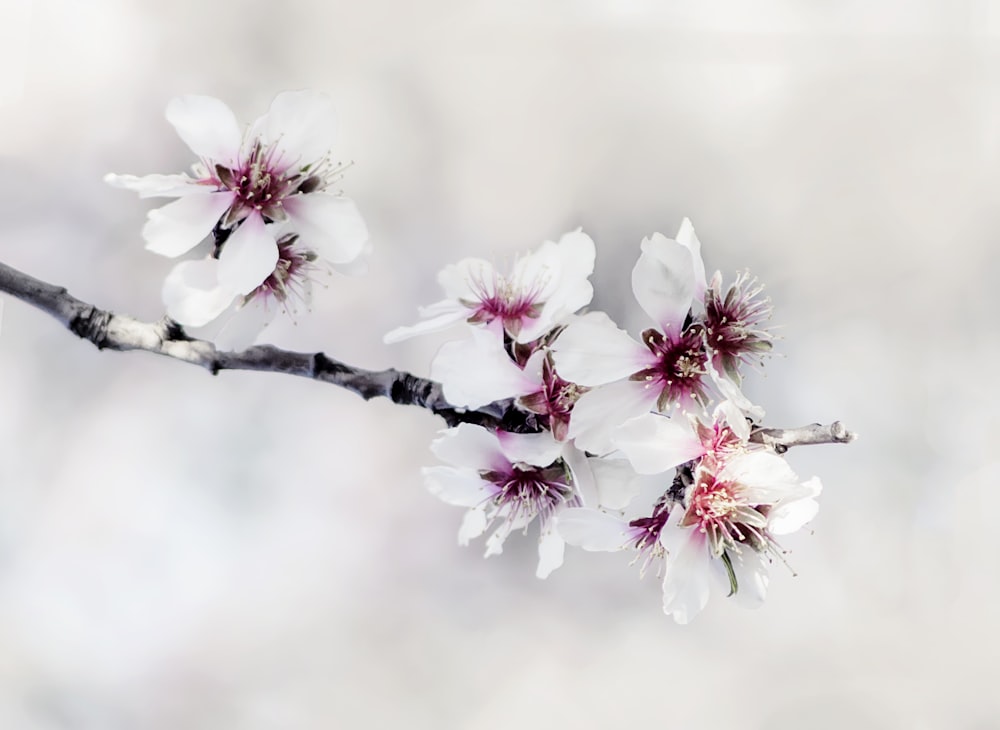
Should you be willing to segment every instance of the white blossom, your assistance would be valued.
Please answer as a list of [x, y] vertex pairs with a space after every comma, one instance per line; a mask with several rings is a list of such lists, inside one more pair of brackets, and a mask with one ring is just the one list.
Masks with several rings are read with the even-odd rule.
[[333, 141], [334, 121], [330, 100], [322, 94], [303, 91], [278, 94], [268, 112], [242, 133], [231, 110], [220, 100], [205, 96], [185, 96], [174, 99], [167, 105], [167, 119], [199, 159], [189, 175], [107, 175], [108, 183], [138, 192], [141, 197], [175, 197], [176, 201], [149, 212], [143, 235], [150, 250], [169, 257], [182, 256], [214, 232], [216, 245], [211, 257], [218, 263], [198, 262], [175, 271], [164, 295], [172, 316], [183, 325], [201, 326], [223, 313], [237, 297], [249, 297], [281, 269], [280, 235], [295, 234], [299, 248], [343, 271], [350, 271], [367, 252], [368, 230], [353, 201], [328, 189], [341, 172], [327, 157]]
[[443, 431], [430, 447], [437, 457], [451, 465], [425, 468], [423, 472], [429, 490], [447, 503], [468, 508], [459, 532], [459, 543], [465, 544], [494, 527], [486, 542], [486, 555], [499, 554], [508, 535], [514, 530], [525, 529], [537, 518], [540, 526], [538, 577], [545, 578], [563, 562], [564, 542], [555, 529], [555, 518], [565, 508], [582, 505], [588, 477], [586, 461], [573, 447], [556, 441], [549, 432], [526, 434], [495, 432], [468, 423]]
[[520, 343], [527, 343], [542, 337], [573, 313], [590, 302], [593, 292], [589, 279], [594, 267], [595, 247], [589, 236], [579, 230], [562, 235], [558, 243], [547, 241], [535, 251], [517, 258], [509, 275], [502, 275], [489, 261], [470, 257], [447, 267], [437, 276], [446, 298], [420, 310], [422, 321], [415, 325], [392, 330], [384, 338], [387, 343], [397, 342], [416, 335], [442, 330], [463, 320], [476, 325], [483, 325]]
[[646, 329], [638, 341], [600, 312], [591, 313], [572, 321], [552, 344], [556, 367], [564, 378], [592, 389], [579, 398], [569, 425], [569, 435], [584, 449], [601, 455], [613, 449], [613, 433], [625, 421], [654, 409], [660, 412], [702, 412], [709, 402], [711, 390], [718, 388], [711, 374], [711, 355], [702, 318], [707, 287], [700, 243], [689, 220], [684, 220], [675, 240], [656, 234], [642, 241], [641, 253], [632, 273], [632, 287], [635, 298], [657, 327]]
[[[706, 358], [701, 327], [682, 328], [695, 291], [695, 279], [691, 253], [685, 246], [658, 235], [643, 242], [643, 252], [633, 271], [633, 290], [645, 310], [658, 318], [661, 330], [647, 329], [641, 343], [617, 327], [604, 313], [594, 312], [577, 319], [564, 330], [552, 345], [557, 370], [569, 381], [592, 388], [577, 401], [569, 428], [570, 435], [586, 450], [604, 454], [612, 448], [611, 436], [615, 428], [628, 419], [653, 409], [668, 410], [676, 405], [688, 409], [705, 400], [704, 367]], [[670, 268], [669, 264], [680, 266], [680, 270]]]
[[681, 623], [687, 623], [705, 606], [710, 594], [710, 581], [714, 580], [745, 605], [754, 606], [763, 601], [768, 583], [767, 564], [772, 556], [781, 557], [781, 549], [774, 536], [794, 532], [815, 516], [818, 506], [815, 500], [822, 488], [817, 478], [802, 483], [782, 458], [768, 451], [761, 450], [736, 455], [722, 463], [705, 459], [695, 468], [693, 482], [687, 489], [683, 510], [676, 508], [660, 533], [660, 542], [670, 556], [664, 578], [664, 611]]

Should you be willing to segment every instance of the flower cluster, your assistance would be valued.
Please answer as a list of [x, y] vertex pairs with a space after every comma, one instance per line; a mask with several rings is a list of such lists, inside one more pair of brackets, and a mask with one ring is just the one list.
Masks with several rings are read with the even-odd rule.
[[[694, 227], [686, 218], [674, 239], [657, 233], [643, 240], [631, 276], [632, 292], [650, 325], [636, 336], [618, 327], [606, 313], [586, 310], [593, 296], [594, 241], [578, 229], [517, 258], [507, 271], [474, 257], [447, 267], [438, 275], [444, 298], [420, 310], [420, 321], [387, 333], [386, 343], [445, 329], [455, 334], [435, 354], [430, 370], [460, 425], [442, 431], [431, 450], [444, 464], [423, 469], [428, 489], [447, 503], [467, 508], [458, 533], [461, 545], [485, 535], [486, 555], [500, 554], [510, 533], [538, 526], [538, 578], [545, 578], [563, 563], [566, 544], [592, 551], [630, 552], [642, 576], [652, 569], [662, 578], [663, 610], [681, 624], [690, 621], [718, 591], [744, 605], [760, 604], [768, 587], [768, 565], [785, 554], [777, 539], [802, 527], [817, 514], [818, 479], [801, 480], [759, 429], [763, 413], [740, 390], [745, 369], [760, 365], [772, 348], [771, 305], [757, 281], [744, 271], [725, 287], [720, 271], [708, 279]], [[225, 103], [207, 96], [184, 96], [170, 101], [165, 116], [198, 159], [190, 174], [106, 176], [110, 185], [174, 201], [150, 212], [142, 234], [150, 251], [173, 258], [191, 254], [168, 273], [162, 291], [168, 316], [229, 350], [246, 348], [278, 311], [292, 312], [309, 298], [312, 282], [321, 271], [363, 271], [369, 246], [367, 228], [353, 202], [332, 188], [345, 169], [330, 158], [335, 123], [329, 98], [305, 91], [278, 94], [265, 114], [243, 130]]]
[[278, 94], [268, 112], [242, 132], [231, 109], [216, 98], [191, 95], [171, 100], [165, 116], [198, 159], [189, 174], [135, 176], [108, 174], [107, 183], [138, 192], [141, 197], [169, 197], [177, 200], [150, 212], [142, 234], [149, 250], [171, 258], [187, 254], [212, 235], [213, 247], [207, 256], [180, 262], [167, 277], [162, 291], [168, 315], [183, 326], [202, 327], [221, 318], [225, 326], [215, 336], [217, 343], [237, 349], [248, 345], [279, 310], [289, 312], [308, 299], [310, 282], [324, 266], [349, 274], [361, 270], [368, 245], [368, 230], [354, 203], [331, 189], [343, 170], [329, 158], [335, 126], [331, 101], [320, 93], [303, 91]]
[[619, 447], [617, 471], [597, 471], [599, 504], [565, 511], [558, 526], [565, 541], [592, 551], [633, 551], [644, 572], [654, 561], [663, 580], [663, 611], [685, 624], [705, 606], [714, 586], [746, 606], [758, 605], [764, 598], [768, 582], [767, 564], [773, 556], [782, 559], [782, 550], [775, 537], [796, 531], [816, 515], [820, 482], [814, 478], [802, 483], [782, 457], [749, 440], [748, 421], [726, 400], [715, 408], [711, 422], [689, 415], [686, 425], [659, 414], [644, 414], [625, 423], [615, 438]]
[[539, 521], [539, 578], [561, 565], [565, 543], [588, 549], [633, 551], [643, 574], [654, 564], [663, 581], [663, 609], [683, 624], [704, 607], [714, 583], [749, 605], [762, 599], [767, 585], [767, 563], [783, 554], [776, 537], [796, 530], [815, 515], [819, 481], [800, 481], [782, 457], [750, 438], [763, 412], [740, 392], [743, 369], [759, 364], [773, 343], [766, 326], [772, 308], [754, 279], [743, 273], [726, 289], [718, 272], [708, 281], [694, 227], [685, 219], [675, 239], [656, 234], [644, 240], [631, 278], [635, 299], [654, 324], [634, 339], [602, 312], [588, 312], [595, 247], [590, 238], [578, 230], [517, 259], [509, 275], [481, 259], [468, 259], [443, 270], [438, 278], [446, 298], [421, 310], [421, 323], [389, 332], [387, 342], [455, 326], [461, 334], [441, 347], [430, 367], [450, 404], [471, 409], [506, 401], [540, 432], [516, 433], [467, 425], [444, 430], [431, 449], [449, 465], [425, 469], [428, 488], [446, 502], [468, 508], [458, 538], [464, 544], [492, 528], [485, 554], [498, 554], [510, 532]]
[[[714, 587], [748, 605], [762, 601], [768, 582], [767, 564], [784, 555], [777, 538], [800, 528], [816, 514], [819, 480], [800, 480], [781, 456], [752, 437], [764, 413], [740, 391], [744, 369], [761, 364], [774, 339], [766, 327], [772, 308], [756, 280], [743, 272], [727, 288], [719, 271], [708, 279], [694, 227], [685, 219], [673, 240], [657, 233], [643, 241], [631, 278], [634, 297], [651, 322], [636, 338], [617, 326], [606, 313], [586, 310], [593, 297], [594, 241], [578, 229], [517, 258], [506, 272], [477, 257], [446, 267], [438, 277], [445, 298], [420, 310], [420, 322], [388, 332], [386, 343], [445, 329], [456, 334], [436, 353], [430, 368], [450, 406], [503, 416], [501, 428], [464, 424], [443, 431], [431, 447], [444, 464], [423, 470], [432, 494], [467, 509], [458, 534], [462, 545], [486, 534], [486, 556], [500, 553], [509, 534], [538, 525], [538, 577], [545, 578], [563, 563], [565, 546], [633, 553], [643, 575], [653, 567], [662, 578], [664, 611], [683, 624], [703, 609]], [[189, 175], [107, 175], [107, 183], [149, 196], [176, 200], [149, 213], [143, 233], [148, 249], [168, 257], [181, 257], [210, 240], [205, 253], [179, 262], [165, 279], [163, 297], [169, 317], [184, 326], [208, 329], [219, 346], [237, 349], [250, 345], [272, 316], [308, 300], [311, 283], [321, 270], [360, 271], [368, 250], [368, 231], [353, 202], [331, 189], [344, 169], [329, 158], [335, 121], [327, 97], [306, 91], [278, 94], [268, 112], [243, 131], [225, 103], [205, 95], [176, 98], [167, 106], [167, 119], [198, 158]]]

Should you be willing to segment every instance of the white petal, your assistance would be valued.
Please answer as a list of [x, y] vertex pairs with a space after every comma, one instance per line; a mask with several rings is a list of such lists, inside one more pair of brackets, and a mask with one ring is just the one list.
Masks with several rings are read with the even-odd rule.
[[126, 174], [122, 175], [111, 173], [104, 176], [104, 182], [114, 187], [131, 190], [139, 193], [140, 198], [157, 197], [182, 197], [187, 195], [211, 192], [213, 188], [200, 185], [186, 174], [152, 174], [144, 176], [138, 176]]
[[822, 486], [818, 478], [813, 477], [800, 485], [801, 492], [793, 498], [776, 503], [768, 513], [768, 530], [775, 535], [788, 534], [796, 531], [814, 518], [818, 511], [819, 505], [814, 498], [820, 494]]
[[695, 285], [692, 253], [690, 249], [657, 233], [641, 242], [642, 252], [632, 272], [633, 291], [638, 302], [643, 309], [660, 327], [665, 334], [677, 336], [691, 306]]
[[563, 235], [554, 247], [554, 257], [553, 266], [558, 274], [546, 294], [547, 306], [560, 310], [559, 316], [565, 316], [589, 304], [593, 294], [592, 286], [588, 280], [594, 269], [596, 250], [593, 240], [579, 229]]
[[289, 227], [299, 234], [302, 245], [315, 251], [318, 255], [334, 264], [344, 264], [354, 261], [363, 253], [369, 236], [367, 227], [353, 201], [347, 198], [319, 192], [292, 196], [283, 202], [290, 219]]
[[535, 575], [541, 579], [547, 578], [552, 572], [564, 563], [565, 542], [557, 532], [550, 531], [542, 534], [539, 540], [538, 547], [539, 560]]
[[[731, 597], [743, 608], [760, 608], [766, 596], [769, 579], [767, 566], [759, 554], [751, 549], [745, 548], [738, 554], [730, 553], [730, 560], [737, 586], [736, 594]], [[732, 586], [724, 562], [720, 559], [712, 559], [711, 566], [718, 587], [723, 596], [729, 597]]]
[[590, 507], [595, 507], [600, 503], [597, 485], [594, 474], [592, 462], [597, 460], [588, 459], [582, 451], [576, 448], [570, 443], [566, 443], [563, 448], [562, 457], [569, 468], [572, 476], [573, 484], [583, 506]]
[[537, 339], [562, 322], [566, 317], [590, 302], [593, 295], [593, 289], [588, 277], [592, 274], [595, 260], [595, 247], [590, 237], [580, 231], [564, 234], [557, 245], [546, 241], [539, 253], [545, 252], [547, 256], [544, 270], [534, 272], [527, 270], [517, 276], [516, 281], [539, 290], [539, 300], [544, 304], [538, 318], [526, 318], [516, 341], [524, 343]]
[[219, 349], [237, 352], [243, 350], [252, 345], [263, 330], [274, 319], [280, 307], [273, 301], [269, 302], [258, 297], [254, 297], [235, 310], [213, 340]]
[[806, 496], [811, 497], [818, 497], [822, 491], [822, 484], [818, 477], [813, 477], [800, 484]]
[[595, 454], [606, 454], [615, 448], [612, 439], [613, 432], [624, 422], [649, 410], [655, 403], [659, 391], [640, 381], [623, 380], [595, 388], [584, 393], [575, 404], [571, 415], [568, 434], [575, 442], [577, 447]]
[[636, 471], [642, 474], [655, 474], [664, 472], [704, 454], [705, 450], [699, 439], [689, 426], [682, 425], [664, 416], [649, 413], [638, 416], [626, 422], [614, 432], [612, 439], [614, 446], [621, 450], [629, 460]]
[[768, 514], [768, 531], [775, 535], [783, 535], [795, 532], [815, 517], [818, 512], [819, 504], [815, 499], [799, 499], [775, 506]]
[[[720, 374], [709, 359], [706, 365], [710, 378], [723, 397], [744, 414], [758, 422], [763, 419], [765, 412], [763, 408], [752, 403], [742, 392], [740, 386], [725, 375]], [[749, 427], [743, 418], [745, 429], [749, 434]], [[728, 420], [731, 427], [737, 424], [732, 420]], [[732, 413], [732, 409], [727, 406], [727, 412]], [[743, 438], [742, 433], [737, 433]]]
[[496, 401], [529, 394], [540, 389], [541, 373], [534, 377], [519, 368], [509, 357], [504, 349], [502, 340], [490, 330], [471, 328], [470, 334], [467, 338], [446, 343], [438, 351], [431, 364], [431, 377], [442, 384], [444, 397], [454, 406], [477, 408]]
[[521, 434], [498, 431], [496, 437], [501, 449], [506, 457], [511, 462], [520, 462], [542, 467], [550, 465], [559, 458], [563, 451], [564, 445], [553, 438], [551, 432], [546, 431], [530, 434]]
[[367, 274], [370, 266], [370, 261], [373, 251], [373, 245], [370, 239], [364, 245], [360, 253], [354, 260], [344, 263], [338, 263], [328, 262], [332, 268], [340, 274], [345, 276], [356, 277]]
[[239, 125], [232, 112], [226, 104], [216, 98], [205, 96], [190, 95], [172, 99], [167, 105], [166, 118], [175, 128], [181, 138], [195, 154], [209, 162], [220, 162], [232, 165], [238, 155], [242, 137]]
[[530, 252], [518, 256], [510, 273], [509, 280], [511, 284], [525, 291], [537, 292], [541, 299], [547, 299], [549, 295], [557, 289], [560, 275], [560, 259], [557, 244], [551, 241], [545, 241], [541, 246]]
[[636, 479], [636, 473], [627, 460], [623, 459], [599, 458], [590, 458], [589, 461], [596, 484], [598, 504], [602, 507], [614, 510], [624, 509], [638, 494], [640, 489], [640, 481]]
[[236, 295], [233, 291], [222, 287], [218, 281], [218, 260], [211, 258], [180, 262], [166, 277], [162, 291], [162, 297], [169, 317], [180, 324], [192, 327], [201, 327], [215, 319], [229, 307]]
[[441, 315], [458, 313], [464, 316], [468, 316], [470, 312], [469, 308], [459, 302], [449, 299], [445, 299], [426, 306], [418, 306], [418, 315], [423, 319], [432, 318], [436, 318]]
[[556, 520], [556, 528], [563, 539], [568, 543], [590, 551], [612, 552], [622, 550], [628, 543], [627, 531], [628, 523], [616, 516], [598, 510], [585, 508], [569, 508], [560, 512]]
[[743, 413], [732, 400], [724, 400], [716, 406], [713, 416], [716, 423], [725, 422], [739, 439], [745, 442], [749, 440], [751, 433], [750, 425]]
[[158, 209], [150, 210], [142, 234], [147, 243], [146, 248], [155, 253], [170, 257], [180, 256], [195, 247], [210, 234], [216, 224], [231, 204], [234, 195], [229, 192], [209, 192], [205, 194], [187, 195]]
[[485, 557], [502, 554], [503, 548], [503, 544], [512, 531], [524, 526], [525, 520], [524, 518], [517, 520], [518, 525], [511, 521], [506, 520], [500, 523], [496, 530], [487, 538], [486, 543]]
[[442, 287], [448, 299], [478, 301], [483, 288], [487, 295], [492, 295], [495, 291], [494, 285], [497, 277], [497, 273], [492, 263], [484, 259], [476, 258], [466, 258], [457, 263], [446, 266], [437, 276], [438, 282]]
[[761, 450], [734, 456], [723, 468], [716, 477], [721, 481], [737, 482], [742, 485], [749, 501], [755, 504], [775, 503], [784, 497], [801, 494], [802, 488], [795, 473], [783, 458], [768, 451]]
[[460, 321], [468, 316], [468, 310], [463, 306], [454, 302], [446, 301], [438, 304], [448, 304], [450, 308], [431, 318], [420, 322], [414, 325], [395, 328], [384, 336], [383, 341], [387, 344], [397, 343], [411, 337], [443, 330]]
[[[635, 497], [629, 502], [623, 510], [623, 516], [630, 520], [650, 516], [663, 495], [672, 485], [672, 475], [640, 475], [636, 474], [633, 478], [629, 488], [635, 493]], [[676, 508], [679, 514], [684, 511], [680, 508]]]
[[321, 93], [306, 90], [283, 92], [275, 97], [268, 112], [256, 127], [265, 143], [274, 144], [284, 164], [292, 164], [296, 168], [316, 163], [328, 154], [335, 138], [337, 122], [331, 98]]
[[558, 243], [558, 250], [560, 261], [560, 274], [559, 290], [551, 296], [558, 300], [560, 307], [566, 314], [574, 312], [590, 303], [593, 293], [593, 288], [588, 280], [594, 270], [596, 255], [596, 248], [592, 239], [580, 230], [563, 234]]
[[694, 285], [693, 299], [697, 302], [703, 302], [705, 292], [707, 287], [705, 266], [701, 254], [701, 244], [695, 233], [693, 225], [689, 219], [685, 217], [682, 222], [676, 238], [677, 242], [691, 250], [694, 276]]
[[253, 214], [245, 219], [226, 241], [219, 256], [219, 277], [222, 284], [244, 295], [248, 294], [258, 287], [274, 272], [278, 259], [278, 249], [272, 230], [267, 227], [259, 215]]
[[467, 507], [474, 507], [483, 503], [490, 495], [489, 485], [479, 478], [478, 474], [468, 469], [459, 469], [445, 466], [423, 467], [422, 472], [427, 488], [430, 492], [448, 504]]
[[458, 536], [458, 541], [460, 545], [467, 545], [473, 539], [477, 538], [482, 535], [488, 525], [488, 521], [484, 509], [480, 508], [475, 508], [467, 511], [463, 517]]
[[463, 423], [456, 427], [441, 431], [439, 436], [431, 444], [431, 451], [438, 458], [455, 466], [476, 470], [497, 470], [509, 465], [501, 450], [495, 434], [482, 427]]
[[[668, 542], [676, 546], [667, 557], [666, 566], [663, 581], [663, 608], [665, 613], [672, 616], [677, 623], [685, 624], [692, 620], [706, 605], [711, 592], [711, 559], [704, 535], [696, 530], [676, 527], [672, 522], [673, 514], [661, 532], [661, 542]], [[664, 541], [664, 533], [675, 532], [680, 539], [675, 541], [669, 534]]]
[[646, 347], [632, 339], [624, 330], [619, 329], [604, 312], [592, 312], [575, 319], [559, 336], [552, 345], [557, 373], [567, 381], [587, 386], [602, 385], [631, 375], [644, 369], [653, 357]]

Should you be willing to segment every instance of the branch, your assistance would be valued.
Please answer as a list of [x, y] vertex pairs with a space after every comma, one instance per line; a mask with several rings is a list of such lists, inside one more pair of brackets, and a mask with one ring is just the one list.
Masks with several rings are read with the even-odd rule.
[[257, 345], [238, 353], [220, 351], [210, 342], [189, 337], [180, 325], [167, 318], [151, 323], [107, 311], [73, 297], [67, 290], [36, 279], [0, 262], [0, 289], [54, 317], [71, 331], [99, 348], [121, 351], [139, 350], [161, 355], [202, 367], [215, 374], [223, 370], [245, 370], [279, 372], [333, 384], [355, 393], [367, 400], [379, 396], [386, 397], [398, 404], [419, 406], [441, 416], [450, 427], [465, 422], [493, 428], [501, 426], [510, 430], [538, 430], [537, 425], [532, 429], [533, 420], [515, 409], [511, 401], [496, 403], [478, 411], [457, 408], [444, 400], [440, 383], [394, 369], [371, 371], [347, 365], [320, 352], [310, 354], [287, 351], [268, 345]]
[[757, 428], [751, 433], [750, 441], [763, 444], [770, 447], [779, 454], [783, 453], [792, 446], [837, 443], [848, 443], [854, 441], [857, 437], [857, 433], [848, 431], [841, 422], [836, 421], [828, 425], [823, 425], [816, 423], [798, 428], [787, 429], [775, 428]]
[[[275, 372], [304, 377], [342, 387], [368, 400], [381, 395], [400, 405], [411, 405], [424, 408], [441, 417], [450, 426], [466, 423], [517, 432], [536, 432], [543, 429], [536, 416], [516, 408], [513, 399], [496, 402], [475, 411], [456, 407], [445, 401], [440, 383], [394, 369], [371, 371], [347, 365], [322, 353], [297, 353], [266, 345], [257, 345], [240, 352], [219, 351], [211, 342], [189, 337], [180, 325], [166, 317], [155, 323], [143, 322], [126, 315], [118, 315], [75, 298], [63, 288], [41, 281], [0, 262], [0, 290], [49, 314], [75, 334], [102, 349], [122, 351], [139, 350], [165, 356], [205, 368], [214, 375], [223, 370], [245, 370]], [[780, 454], [795, 445], [849, 442], [856, 437], [837, 422], [826, 426], [815, 424], [796, 429], [759, 428], [752, 433], [751, 440], [769, 446]]]

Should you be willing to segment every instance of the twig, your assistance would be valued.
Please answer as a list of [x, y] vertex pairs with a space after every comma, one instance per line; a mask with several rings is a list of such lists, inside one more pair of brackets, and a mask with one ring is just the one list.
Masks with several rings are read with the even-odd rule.
[[801, 427], [789, 429], [773, 428], [758, 428], [751, 433], [750, 440], [771, 447], [778, 453], [784, 453], [790, 446], [811, 445], [833, 443], [849, 443], [857, 438], [857, 434], [848, 430], [841, 422], [836, 421], [828, 425], [816, 423]]
[[[180, 325], [167, 318], [154, 323], [143, 322], [126, 315], [118, 315], [75, 298], [63, 288], [41, 281], [0, 262], [0, 290], [49, 314], [78, 336], [91, 342], [98, 348], [122, 351], [139, 350], [165, 356], [205, 368], [214, 375], [224, 370], [245, 370], [275, 372], [304, 377], [342, 387], [368, 400], [379, 396], [386, 397], [398, 404], [424, 408], [443, 418], [449, 426], [467, 423], [518, 432], [533, 432], [542, 430], [536, 416], [516, 408], [512, 399], [496, 402], [476, 410], [455, 407], [445, 400], [440, 383], [394, 369], [371, 371], [347, 365], [322, 353], [297, 353], [266, 345], [256, 345], [240, 352], [219, 351], [211, 342], [189, 337]], [[770, 446], [780, 453], [795, 445], [850, 442], [855, 437], [838, 422], [826, 426], [815, 424], [795, 429], [760, 428], [753, 432], [750, 440]]]
[[99, 348], [121, 351], [140, 350], [169, 357], [202, 367], [215, 374], [223, 370], [247, 370], [276, 372], [305, 377], [339, 386], [368, 399], [383, 395], [398, 404], [423, 407], [440, 416], [450, 425], [467, 422], [494, 428], [503, 420], [505, 409], [495, 407], [472, 411], [454, 407], [445, 400], [439, 383], [397, 370], [371, 371], [347, 365], [321, 353], [297, 353], [266, 345], [253, 346], [241, 352], [220, 351], [210, 342], [189, 337], [180, 325], [167, 318], [154, 323], [144, 322], [126, 315], [117, 315], [75, 298], [63, 288], [41, 281], [0, 262], [0, 289], [54, 317], [71, 331]]

